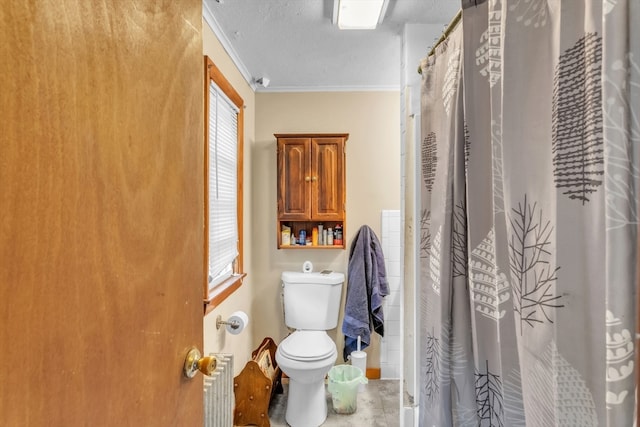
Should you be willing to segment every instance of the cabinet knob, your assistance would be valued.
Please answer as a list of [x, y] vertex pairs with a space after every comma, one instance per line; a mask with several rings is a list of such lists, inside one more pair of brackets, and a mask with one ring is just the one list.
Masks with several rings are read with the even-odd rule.
[[312, 179], [308, 176], [305, 177], [305, 182], [308, 182]]
[[317, 176], [313, 176], [312, 179], [312, 181], [317, 181]]

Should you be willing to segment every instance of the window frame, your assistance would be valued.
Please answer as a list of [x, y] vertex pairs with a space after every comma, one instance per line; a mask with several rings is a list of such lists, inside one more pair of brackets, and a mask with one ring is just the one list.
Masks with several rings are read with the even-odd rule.
[[[246, 274], [243, 269], [243, 164], [244, 128], [244, 102], [242, 98], [209, 57], [204, 55], [205, 75], [205, 100], [204, 110], [205, 114], [204, 127], [204, 188], [204, 275], [204, 305], [206, 314], [215, 308], [240, 287]], [[233, 263], [233, 275], [219, 283], [214, 287], [210, 289], [208, 280], [209, 276], [209, 155], [209, 90], [211, 82], [215, 83], [218, 87], [238, 109], [237, 126], [237, 213], [238, 239], [238, 255]]]

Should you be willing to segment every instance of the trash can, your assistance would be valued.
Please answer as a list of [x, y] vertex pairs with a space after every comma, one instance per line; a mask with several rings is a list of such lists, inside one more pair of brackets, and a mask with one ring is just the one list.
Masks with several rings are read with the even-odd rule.
[[332, 367], [328, 374], [329, 379], [328, 386], [328, 390], [331, 394], [334, 411], [339, 414], [351, 414], [355, 412], [357, 408], [357, 400], [358, 388], [360, 384], [366, 384], [368, 381], [360, 368], [350, 365], [337, 365]]

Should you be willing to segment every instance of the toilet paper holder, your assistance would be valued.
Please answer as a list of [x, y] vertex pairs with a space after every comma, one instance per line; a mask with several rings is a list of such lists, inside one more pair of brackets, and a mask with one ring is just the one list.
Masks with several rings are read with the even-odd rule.
[[234, 319], [228, 320], [223, 320], [222, 316], [218, 315], [216, 319], [216, 329], [219, 330], [222, 325], [228, 325], [231, 329], [235, 330], [239, 328], [240, 328], [241, 324], [240, 321]]
[[234, 335], [240, 334], [245, 328], [249, 322], [249, 318], [245, 312], [241, 311], [237, 311], [232, 313], [227, 320], [223, 320], [222, 316], [218, 315], [216, 319], [216, 329], [219, 330], [222, 325], [226, 325], [226, 331]]

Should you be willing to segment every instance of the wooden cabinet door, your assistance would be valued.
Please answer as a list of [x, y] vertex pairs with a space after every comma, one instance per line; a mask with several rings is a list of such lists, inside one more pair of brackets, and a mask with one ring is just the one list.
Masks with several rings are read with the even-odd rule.
[[278, 138], [278, 162], [278, 184], [277, 191], [279, 219], [284, 220], [308, 220], [311, 216], [311, 138]]
[[202, 1], [157, 2], [136, 0], [118, 1], [37, 0], [0, 2], [0, 73], [2, 130], [0, 141], [0, 425], [25, 427], [118, 426], [201, 426], [203, 421], [203, 387], [201, 374], [190, 380], [182, 374], [186, 352], [193, 344], [202, 350], [203, 306], [202, 299], [204, 235], [202, 24]]
[[312, 189], [311, 198], [312, 202], [311, 215], [314, 220], [341, 221], [344, 217], [344, 181], [344, 139], [336, 137], [328, 138], [312, 138], [312, 160], [311, 169]]

